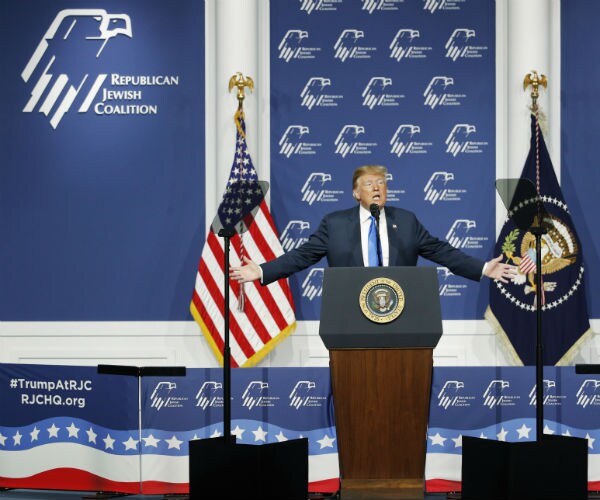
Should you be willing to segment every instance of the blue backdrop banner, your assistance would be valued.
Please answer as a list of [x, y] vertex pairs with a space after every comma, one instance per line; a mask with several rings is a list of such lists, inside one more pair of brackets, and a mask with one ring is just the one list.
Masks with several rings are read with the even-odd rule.
[[[495, 114], [495, 2], [465, 0], [449, 2], [426, 1], [342, 2], [332, 0], [296, 2], [294, 6], [285, 0], [270, 1], [271, 148], [271, 188], [272, 212], [286, 251], [296, 247], [315, 231], [324, 213], [353, 206], [351, 172], [361, 164], [383, 164], [389, 168], [388, 203], [413, 210], [431, 233], [476, 256], [487, 260], [494, 244]], [[478, 286], [438, 267], [444, 319], [481, 319], [487, 302], [487, 293]], [[325, 260], [290, 278], [298, 320], [318, 320]]]
[[0, 123], [0, 226], [4, 243], [0, 247], [1, 275], [0, 318], [11, 321], [183, 320], [189, 319], [188, 305], [204, 230], [204, 4], [196, 1], [135, 0], [95, 2], [7, 0], [0, 4], [0, 41], [5, 49], [0, 56], [1, 82]]
[[[600, 3], [587, 0], [561, 1], [561, 163], [560, 176], [563, 195], [568, 202], [570, 212], [585, 252], [585, 264], [586, 280], [588, 284], [598, 283], [600, 279], [600, 234], [597, 229], [598, 225], [597, 215], [600, 211], [600, 201], [597, 188], [600, 183], [600, 171], [596, 166], [598, 156], [597, 141], [600, 131], [596, 113], [597, 93], [597, 83], [600, 78], [600, 67], [592, 62], [600, 49], [600, 38], [594, 21], [600, 16]], [[600, 318], [600, 293], [587, 293], [588, 309], [591, 318]], [[586, 74], [585, 78], [574, 78], [580, 71], [585, 68]]]

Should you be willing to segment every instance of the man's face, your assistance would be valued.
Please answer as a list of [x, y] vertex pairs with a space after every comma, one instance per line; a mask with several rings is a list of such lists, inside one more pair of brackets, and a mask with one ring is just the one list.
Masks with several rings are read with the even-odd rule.
[[365, 174], [357, 179], [357, 185], [353, 192], [354, 196], [360, 203], [363, 207], [369, 210], [371, 204], [375, 203], [381, 207], [383, 207], [386, 201], [387, 195], [387, 186], [385, 177], [377, 174]]

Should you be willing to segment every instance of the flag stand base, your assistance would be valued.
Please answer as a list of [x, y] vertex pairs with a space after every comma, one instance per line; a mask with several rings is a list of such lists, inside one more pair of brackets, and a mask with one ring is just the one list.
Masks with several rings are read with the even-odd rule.
[[587, 500], [588, 460], [587, 454], [588, 444], [587, 439], [562, 436], [544, 435], [540, 441], [531, 442], [511, 443], [463, 436], [462, 469], [462, 500]]
[[308, 438], [261, 445], [244, 445], [235, 443], [235, 436], [231, 436], [231, 440], [224, 437], [189, 441], [189, 470], [190, 500], [197, 500], [209, 498], [216, 500], [242, 498], [246, 500], [306, 500], [308, 496]]

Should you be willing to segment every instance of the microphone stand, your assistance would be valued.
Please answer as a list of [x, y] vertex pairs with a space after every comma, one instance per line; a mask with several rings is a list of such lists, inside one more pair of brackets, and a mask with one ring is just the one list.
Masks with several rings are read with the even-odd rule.
[[228, 443], [231, 439], [231, 358], [229, 329], [230, 319], [229, 290], [230, 250], [230, 243], [231, 239], [235, 234], [234, 228], [222, 228], [217, 235], [224, 238], [224, 338], [223, 361], [223, 394], [224, 399], [223, 412], [224, 426], [223, 435]]
[[[548, 233], [540, 221], [539, 226], [529, 229], [535, 237], [536, 245], [536, 270], [535, 274], [536, 292], [536, 389], [536, 441], [540, 442], [543, 438], [543, 421], [544, 417], [543, 392], [543, 348], [542, 325], [542, 298], [543, 294], [542, 271], [541, 244], [542, 235]], [[539, 220], [542, 220], [540, 216]]]

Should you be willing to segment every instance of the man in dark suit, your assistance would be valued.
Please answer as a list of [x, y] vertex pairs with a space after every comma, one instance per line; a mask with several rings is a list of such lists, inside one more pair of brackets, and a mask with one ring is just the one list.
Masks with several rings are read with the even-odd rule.
[[[483, 276], [506, 282], [516, 275], [516, 266], [500, 262], [501, 256], [486, 262], [466, 254], [448, 243], [430, 235], [412, 212], [397, 207], [385, 207], [387, 192], [386, 178], [387, 170], [384, 166], [366, 165], [356, 169], [353, 175], [353, 196], [359, 203], [358, 207], [330, 213], [323, 218], [318, 229], [307, 242], [273, 260], [259, 265], [245, 257], [245, 266], [231, 267], [231, 278], [242, 283], [259, 279], [265, 285], [311, 266], [326, 256], [330, 267], [344, 267], [378, 265], [389, 266], [415, 266], [420, 256], [446, 267], [455, 274], [477, 281]], [[375, 203], [379, 208], [379, 228], [380, 242], [373, 260], [369, 259], [369, 236], [373, 222], [371, 208]]]

